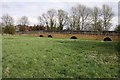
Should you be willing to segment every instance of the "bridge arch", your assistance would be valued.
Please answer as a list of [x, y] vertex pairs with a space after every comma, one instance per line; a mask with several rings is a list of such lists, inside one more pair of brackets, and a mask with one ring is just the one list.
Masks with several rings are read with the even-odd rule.
[[52, 35], [48, 35], [49, 38], [52, 38]]
[[41, 37], [43, 37], [43, 35], [38, 36]]
[[77, 37], [75, 36], [73, 36], [69, 39], [77, 39]]
[[109, 37], [105, 37], [104, 40], [105, 41], [111, 41], [113, 40]]

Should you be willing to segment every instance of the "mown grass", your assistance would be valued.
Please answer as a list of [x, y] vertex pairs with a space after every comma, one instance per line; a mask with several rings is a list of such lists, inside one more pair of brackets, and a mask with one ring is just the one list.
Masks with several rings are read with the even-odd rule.
[[118, 63], [118, 58], [117, 54], [118, 54], [117, 46], [117, 42], [111, 42], [95, 41], [75, 40], [67, 39], [63, 39], [43, 38], [37, 37], [9, 36], [3, 36], [3, 46], [2, 51], [3, 55], [2, 60], [3, 58], [3, 74], [3, 78], [9, 77], [12, 78], [59, 78], [73, 78], [71, 77], [80, 78], [114, 78], [118, 77], [119, 70]]

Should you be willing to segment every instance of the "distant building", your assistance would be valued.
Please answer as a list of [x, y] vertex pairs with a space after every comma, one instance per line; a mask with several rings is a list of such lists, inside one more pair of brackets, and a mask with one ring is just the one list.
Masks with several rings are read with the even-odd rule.
[[30, 30], [31, 26], [30, 27], [27, 25], [17, 25], [15, 27], [17, 32], [18, 31], [30, 31], [31, 29]]

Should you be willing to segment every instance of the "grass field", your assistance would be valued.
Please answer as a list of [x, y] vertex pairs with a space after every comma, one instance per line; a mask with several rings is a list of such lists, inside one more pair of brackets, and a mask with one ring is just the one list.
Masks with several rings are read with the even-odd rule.
[[117, 42], [113, 42], [93, 41], [88, 41], [82, 40], [60, 39], [46, 38], [22, 36], [3, 36], [3, 42], [2, 40], [3, 46], [2, 50], [3, 54], [2, 60], [3, 58], [3, 65], [2, 63], [3, 71], [2, 70], [3, 74], [2, 73], [3, 78], [9, 77], [12, 78], [47, 78], [73, 78], [71, 77], [80, 78], [111, 78], [118, 77], [118, 70], [119, 72], [118, 63], [118, 58], [117, 53], [118, 55], [117, 46]]

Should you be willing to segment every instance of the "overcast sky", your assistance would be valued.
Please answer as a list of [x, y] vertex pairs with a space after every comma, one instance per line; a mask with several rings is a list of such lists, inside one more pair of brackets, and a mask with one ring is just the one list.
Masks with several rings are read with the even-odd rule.
[[17, 22], [17, 21], [21, 16], [25, 16], [29, 17], [30, 25], [36, 24], [38, 23], [37, 18], [40, 15], [48, 10], [53, 8], [57, 10], [59, 9], [63, 9], [69, 12], [71, 7], [76, 5], [77, 4], [82, 4], [92, 8], [92, 7], [97, 6], [101, 8], [103, 4], [106, 4], [110, 6], [111, 8], [112, 6], [112, 9], [115, 15], [112, 20], [112, 23], [113, 25], [111, 29], [113, 29], [115, 25], [116, 26], [118, 23], [118, 0], [98, 0], [100, 1], [94, 0], [90, 0], [86, 2], [87, 1], [79, 0], [3, 0], [5, 1], [1, 1], [0, 4], [0, 16], [4, 15], [2, 14], [7, 14], [7, 13], [14, 18], [16, 24]]

